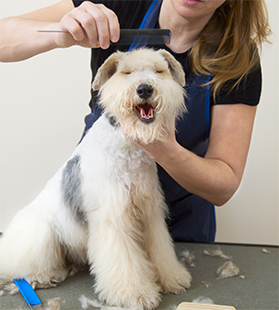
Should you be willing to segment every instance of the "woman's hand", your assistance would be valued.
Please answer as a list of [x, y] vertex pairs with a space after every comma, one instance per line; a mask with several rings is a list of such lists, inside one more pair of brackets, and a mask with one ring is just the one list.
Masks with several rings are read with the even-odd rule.
[[107, 49], [111, 42], [118, 42], [120, 29], [118, 19], [115, 13], [102, 4], [95, 4], [86, 0], [79, 7], [72, 9], [68, 14], [64, 15], [59, 23], [56, 27], [61, 30], [69, 31], [69, 33], [59, 33], [56, 38], [57, 46], [61, 47], [65, 47], [77, 44], [78, 45], [85, 47], [95, 48], [100, 47], [103, 49]]
[[[163, 163], [164, 161], [168, 161], [169, 158], [179, 145], [176, 140], [175, 134], [174, 130], [173, 132], [169, 131], [166, 129], [167, 134], [166, 137], [166, 141], [157, 141], [153, 143], [145, 144], [138, 140], [133, 141], [134, 145], [135, 144], [144, 150], [149, 156], [151, 158], [158, 163]], [[130, 129], [121, 127], [122, 131], [125, 136], [128, 136], [128, 132], [129, 130]]]
[[[90, 48], [100, 47], [104, 49], [108, 48], [110, 43], [118, 41], [120, 32], [118, 19], [115, 13], [101, 4], [96, 4], [86, 1], [76, 8], [74, 6], [72, 0], [62, 0], [56, 4], [18, 16], [10, 17], [0, 20], [0, 61], [9, 62], [24, 60], [34, 56], [51, 50], [57, 48], [65, 48], [74, 45], [78, 45]], [[70, 33], [52, 32], [50, 33], [38, 32], [38, 30], [62, 30], [67, 31]]]

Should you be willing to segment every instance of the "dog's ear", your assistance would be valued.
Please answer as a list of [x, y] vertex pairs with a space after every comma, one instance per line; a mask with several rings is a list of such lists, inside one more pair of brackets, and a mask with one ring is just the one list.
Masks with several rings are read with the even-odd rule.
[[160, 54], [164, 57], [168, 64], [169, 68], [170, 71], [175, 81], [179, 83], [180, 85], [184, 86], [185, 84], [185, 74], [183, 69], [181, 65], [170, 53], [163, 49], [158, 50], [159, 55]]
[[118, 52], [114, 53], [106, 59], [106, 60], [101, 66], [98, 70], [93, 82], [93, 90], [99, 90], [101, 86], [102, 85], [110, 78], [114, 75], [117, 70], [118, 64], [121, 59], [125, 53], [121, 52]]

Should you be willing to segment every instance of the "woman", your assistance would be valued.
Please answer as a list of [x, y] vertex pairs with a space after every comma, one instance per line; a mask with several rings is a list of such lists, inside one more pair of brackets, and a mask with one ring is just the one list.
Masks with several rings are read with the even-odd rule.
[[[100, 65], [115, 49], [128, 50], [127, 46], [111, 46], [109, 42], [118, 42], [120, 28], [166, 28], [172, 31], [172, 40], [168, 46], [161, 46], [172, 53], [183, 66], [186, 76], [188, 98], [186, 102], [188, 113], [178, 124], [178, 133], [168, 132], [168, 141], [145, 145], [140, 145], [158, 164], [158, 172], [170, 210], [169, 229], [174, 239], [184, 241], [214, 241], [215, 231], [214, 205], [221, 206], [230, 199], [239, 186], [243, 173], [250, 143], [254, 119], [261, 92], [261, 70], [256, 46], [267, 40], [269, 30], [264, 0], [255, 1], [251, 0], [211, 0], [97, 1], [102, 3], [73, 0], [63, 0], [55, 5], [17, 17], [8, 18], [1, 21], [0, 61], [18, 61], [55, 48], [63, 48], [75, 45], [92, 48], [92, 58], [91, 65], [93, 76]], [[93, 113], [86, 118], [86, 129], [88, 129], [100, 114], [96, 100], [96, 94], [92, 93], [91, 106]], [[37, 29], [66, 30], [70, 33], [38, 33]]]

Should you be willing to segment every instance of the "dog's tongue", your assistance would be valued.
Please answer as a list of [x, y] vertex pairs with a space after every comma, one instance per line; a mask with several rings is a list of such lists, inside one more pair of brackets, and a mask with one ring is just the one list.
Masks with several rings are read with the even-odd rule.
[[150, 122], [154, 120], [155, 116], [154, 107], [153, 107], [147, 103], [144, 104], [137, 107], [138, 109], [138, 115], [140, 119], [146, 122]]

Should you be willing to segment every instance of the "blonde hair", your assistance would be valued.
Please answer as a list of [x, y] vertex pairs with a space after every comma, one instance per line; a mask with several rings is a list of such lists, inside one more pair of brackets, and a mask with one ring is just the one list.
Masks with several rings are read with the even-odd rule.
[[192, 61], [192, 68], [196, 74], [208, 74], [209, 71], [212, 75], [212, 79], [210, 82], [212, 91], [215, 98], [223, 85], [230, 80], [236, 81], [231, 88], [232, 90], [245, 76], [259, 65], [259, 61], [258, 46], [265, 42], [269, 42], [267, 38], [271, 33], [269, 26], [267, 9], [264, 0], [227, 0], [217, 9], [212, 17], [201, 33], [190, 54]]

